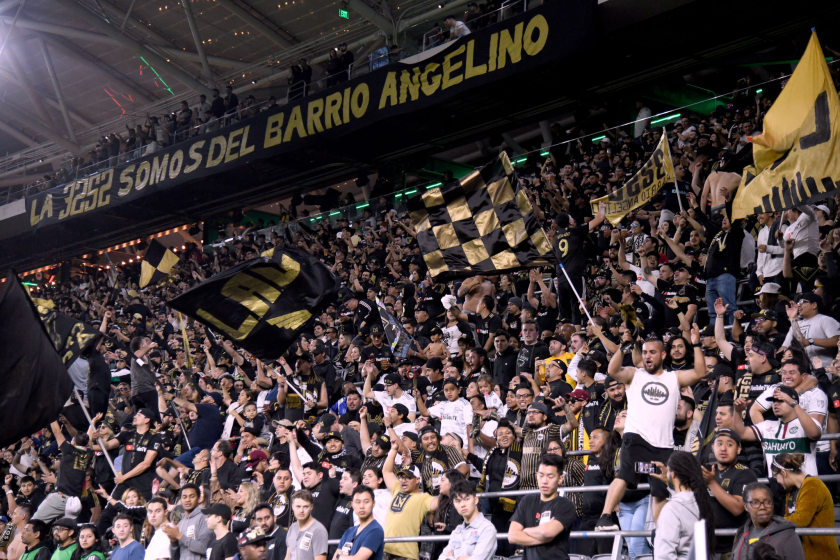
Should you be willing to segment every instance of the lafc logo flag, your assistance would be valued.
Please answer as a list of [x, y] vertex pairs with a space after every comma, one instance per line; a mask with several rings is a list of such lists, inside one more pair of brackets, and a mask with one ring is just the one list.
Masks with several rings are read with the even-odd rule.
[[497, 160], [472, 173], [455, 183], [432, 189], [407, 201], [413, 225], [416, 230], [418, 243], [432, 277], [441, 281], [480, 274], [508, 272], [556, 263], [551, 246], [525, 193], [513, 187], [510, 179], [513, 169], [506, 154], [502, 153]]
[[167, 248], [157, 240], [152, 240], [141, 263], [141, 273], [139, 285], [142, 288], [150, 284], [156, 284], [167, 277], [179, 260], [178, 256]]
[[837, 191], [840, 178], [840, 144], [840, 103], [816, 33], [812, 33], [810, 41], [802, 58], [780, 95], [765, 116], [763, 133], [752, 138], [754, 165], [745, 168], [733, 205], [733, 219], [739, 219], [752, 214], [777, 211], [816, 201], [834, 195]]
[[273, 360], [282, 355], [330, 302], [335, 300], [339, 287], [337, 279], [325, 265], [311, 255], [293, 248], [271, 249], [259, 257], [211, 277], [168, 303], [171, 307], [225, 334], [246, 350], [263, 360]]
[[623, 187], [614, 191], [608, 195], [591, 201], [593, 212], [598, 214], [600, 202], [606, 203], [606, 217], [613, 225], [617, 225], [629, 212], [648, 203], [653, 196], [666, 184], [674, 182], [673, 162], [665, 132], [656, 149], [648, 161], [627, 182]]
[[0, 329], [0, 379], [3, 389], [0, 393], [0, 447], [4, 447], [32, 434], [56, 419], [73, 389], [73, 383], [62, 360], [39, 317], [38, 312], [13, 271], [8, 274], [0, 299], [0, 324], [14, 326]]

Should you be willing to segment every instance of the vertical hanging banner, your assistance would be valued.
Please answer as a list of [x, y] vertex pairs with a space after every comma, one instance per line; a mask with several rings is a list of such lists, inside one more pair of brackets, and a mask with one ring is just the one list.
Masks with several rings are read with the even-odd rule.
[[840, 184], [840, 143], [840, 102], [816, 34], [812, 32], [810, 40], [803, 56], [781, 93], [765, 116], [763, 132], [752, 138], [754, 165], [745, 168], [733, 205], [733, 219], [739, 219], [754, 214], [778, 211], [817, 201], [835, 194]]
[[598, 214], [600, 202], [607, 204], [606, 217], [615, 226], [631, 211], [648, 203], [653, 197], [664, 185], [675, 181], [674, 177], [673, 162], [667, 140], [667, 135], [663, 128], [663, 135], [656, 149], [639, 171], [630, 178], [624, 186], [603, 197], [591, 201], [593, 212]]

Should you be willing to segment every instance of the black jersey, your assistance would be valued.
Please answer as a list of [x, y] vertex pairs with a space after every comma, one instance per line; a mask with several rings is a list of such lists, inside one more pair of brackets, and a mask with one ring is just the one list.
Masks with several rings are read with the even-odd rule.
[[[590, 229], [588, 225], [583, 225], [572, 228], [563, 228], [557, 233], [554, 243], [554, 249], [557, 260], [565, 269], [570, 278], [582, 276], [585, 272], [585, 254], [584, 245], [588, 238]], [[558, 269], [557, 277], [562, 284], [566, 282], [565, 275]]]

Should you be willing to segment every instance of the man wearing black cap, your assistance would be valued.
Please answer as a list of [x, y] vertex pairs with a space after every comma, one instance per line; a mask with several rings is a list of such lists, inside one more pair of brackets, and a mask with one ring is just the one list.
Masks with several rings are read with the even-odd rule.
[[380, 372], [387, 372], [393, 370], [393, 354], [389, 346], [384, 343], [385, 332], [380, 321], [370, 327], [371, 343], [362, 348], [360, 354], [360, 364], [366, 364], [370, 363], [375, 365]]
[[[741, 528], [747, 519], [743, 497], [743, 490], [746, 485], [757, 481], [757, 475], [746, 466], [737, 461], [742, 449], [740, 436], [733, 429], [723, 428], [716, 431], [713, 447], [714, 455], [716, 463], [709, 466], [701, 465], [703, 476], [711, 494], [714, 511], [715, 528]], [[734, 539], [730, 537], [717, 537], [715, 553], [731, 552]]]
[[78, 546], [77, 542], [78, 538], [78, 527], [75, 520], [71, 518], [65, 517], [56, 521], [53, 525], [53, 536], [54, 540], [58, 546], [52, 555], [51, 560], [70, 560]]
[[375, 303], [365, 298], [360, 298], [355, 293], [349, 292], [342, 297], [342, 303], [346, 308], [354, 313], [353, 323], [354, 333], [358, 333], [367, 334], [373, 324], [381, 324], [378, 308]]
[[[802, 453], [805, 457], [803, 472], [811, 476], [818, 476], [816, 453], [817, 443], [822, 434], [821, 426], [800, 406], [799, 396], [794, 388], [786, 385], [779, 385], [767, 401], [771, 402], [776, 419], [762, 421], [746, 428], [741, 418], [741, 414], [746, 407], [746, 402], [739, 398], [735, 403], [734, 430], [744, 442], [755, 440], [763, 444], [768, 473], [776, 456], [781, 453]], [[786, 362], [782, 367], [797, 366], [794, 362]]]
[[[479, 299], [477, 307], [476, 313], [459, 313], [457, 318], [462, 321], [466, 321], [476, 325], [476, 344], [489, 352], [493, 349], [493, 342], [496, 331], [502, 328], [502, 321], [500, 316], [494, 313], [496, 302], [492, 296], [487, 295]], [[458, 313], [458, 307], [453, 307], [452, 310]]]
[[[267, 556], [267, 545], [272, 538], [260, 527], [253, 527], [241, 534], [237, 545], [241, 560], [266, 560]], [[283, 560], [286, 556], [281, 557], [272, 556], [271, 560]], [[282, 546], [285, 550], [285, 539]], [[283, 536], [285, 537], [285, 531]]]
[[436, 320], [430, 317], [429, 308], [425, 303], [419, 303], [415, 310], [416, 327], [415, 328], [416, 336], [430, 339], [431, 334], [431, 330], [437, 326]]
[[362, 465], [360, 469], [363, 473], [368, 467], [372, 466], [381, 469], [391, 445], [390, 437], [375, 431], [372, 436], [369, 432], [366, 418], [367, 414], [365, 409], [365, 414], [360, 415], [360, 430], [361, 442], [364, 455]]
[[[585, 407], [583, 415], [583, 424], [587, 432], [591, 436], [592, 430], [599, 426], [603, 427], [610, 431], [612, 430], [614, 425], [617, 414], [627, 408], [627, 402], [625, 394], [625, 385], [608, 375], [604, 381], [603, 387], [606, 399], [602, 399], [598, 396]], [[589, 393], [591, 400], [593, 393]]]
[[600, 202], [598, 214], [586, 224], [578, 226], [568, 213], [562, 212], [555, 216], [555, 224], [558, 228], [554, 241], [554, 250], [558, 263], [556, 274], [558, 285], [558, 293], [557, 297], [560, 313], [560, 320], [581, 326], [581, 313], [575, 292], [564, 274], [563, 268], [575, 285], [578, 294], [583, 294], [585, 269], [585, 245], [590, 233], [598, 228], [604, 222], [606, 211], [606, 205]]
[[336, 376], [336, 371], [334, 366], [327, 354], [327, 347], [323, 342], [317, 341], [312, 348], [312, 353], [314, 361], [313, 372], [325, 382], [328, 399], [332, 399], [335, 390]]
[[[133, 431], [121, 431], [116, 437], [105, 442], [105, 448], [109, 450], [124, 446], [125, 450], [121, 472], [115, 479], [116, 486], [111, 495], [120, 496], [129, 488], [134, 488], [147, 499], [151, 498], [151, 492], [157, 458], [163, 450], [162, 440], [160, 436], [151, 432], [152, 421], [155, 416], [150, 409], [144, 408], [136, 412], [132, 421]], [[104, 534], [117, 512], [115, 508], [109, 504], [102, 513], [98, 523], [99, 533]], [[94, 451], [99, 451], [98, 446], [93, 446]]]
[[[312, 516], [326, 528], [330, 526], [331, 520], [335, 509], [335, 505], [341, 494], [339, 477], [329, 477], [329, 471], [332, 467], [330, 463], [312, 461], [302, 465], [297, 453], [297, 446], [294, 440], [290, 440], [290, 467], [295, 477], [301, 482], [302, 488], [310, 492], [315, 504]], [[294, 494], [292, 504], [294, 509]]]
[[533, 402], [528, 405], [525, 427], [516, 431], [523, 435], [520, 489], [538, 489], [537, 470], [542, 456], [546, 453], [550, 440], [561, 441], [574, 430], [578, 429], [579, 421], [571, 411], [569, 405], [563, 399], [559, 399], [567, 415], [567, 422], [561, 425], [553, 423], [548, 424], [549, 414], [549, 408], [542, 402]]
[[237, 541], [236, 537], [228, 529], [228, 525], [231, 519], [232, 513], [229, 507], [222, 503], [214, 503], [210, 507], [201, 509], [201, 513], [205, 516], [207, 528], [214, 533], [214, 539], [209, 545], [208, 549], [207, 560], [231, 560], [236, 554], [238, 550]]
[[794, 337], [804, 346], [810, 360], [818, 358], [825, 364], [829, 364], [836, 357], [838, 341], [840, 341], [840, 323], [830, 316], [821, 314], [819, 310], [823, 303], [822, 297], [811, 292], [800, 295], [797, 305], [792, 303], [787, 307], [787, 315], [792, 325], [782, 346], [782, 352], [791, 346]]
[[653, 284], [655, 288], [661, 292], [665, 299], [673, 299], [678, 306], [675, 311], [666, 305], [664, 310], [665, 322], [665, 327], [680, 327], [679, 312], [683, 313], [688, 323], [692, 322], [699, 307], [704, 303], [702, 292], [691, 281], [691, 273], [687, 266], [681, 260], [671, 266], [673, 270], [673, 280], [669, 281], [662, 280], [649, 273], [650, 269], [643, 270], [646, 279]]
[[[774, 310], [768, 309], [762, 309], [760, 312], [753, 314], [754, 324], [752, 328], [752, 332], [761, 334], [778, 349], [783, 345], [786, 335], [778, 331], [779, 321], [779, 316]], [[733, 324], [733, 331], [735, 328], [735, 324]]]
[[367, 399], [373, 399], [381, 406], [386, 417], [393, 406], [399, 403], [403, 405], [408, 409], [410, 422], [414, 420], [417, 410], [414, 399], [408, 392], [403, 391], [401, 385], [402, 379], [398, 373], [389, 373], [384, 376], [383, 383], [385, 391], [375, 391], [372, 389], [374, 377], [376, 370], [373, 366], [365, 365], [365, 371], [366, 375], [363, 390], [363, 396]]
[[[312, 355], [308, 352], [304, 352], [297, 357], [295, 374], [291, 379], [287, 378], [287, 384], [292, 387], [278, 386], [277, 404], [285, 409], [285, 418], [294, 422], [301, 420], [314, 423], [319, 412], [328, 408], [328, 398], [326, 382], [312, 370]], [[297, 394], [304, 395], [304, 400]]]
[[362, 461], [358, 456], [345, 450], [343, 432], [335, 431], [330, 431], [325, 434], [323, 441], [324, 448], [320, 448], [316, 445], [308, 438], [303, 430], [306, 426], [305, 422], [299, 421], [297, 429], [297, 441], [316, 462], [327, 468], [333, 465], [339, 475], [349, 468], [353, 468], [358, 469], [361, 465]]

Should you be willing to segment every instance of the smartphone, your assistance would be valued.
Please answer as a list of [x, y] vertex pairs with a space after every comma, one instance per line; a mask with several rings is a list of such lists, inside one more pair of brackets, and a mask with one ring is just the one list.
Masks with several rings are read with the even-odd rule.
[[637, 462], [635, 465], [636, 472], [640, 474], [657, 474], [658, 470], [656, 466], [651, 463], [647, 462]]

